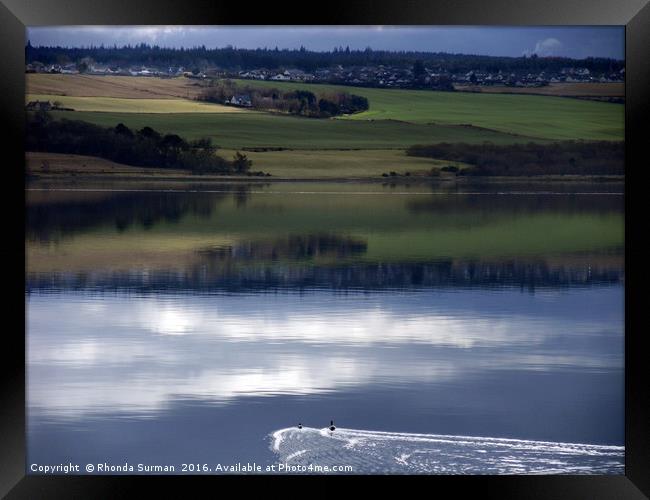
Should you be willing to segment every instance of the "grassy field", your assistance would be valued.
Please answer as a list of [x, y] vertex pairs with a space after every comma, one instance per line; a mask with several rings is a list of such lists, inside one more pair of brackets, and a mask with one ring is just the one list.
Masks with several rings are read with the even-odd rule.
[[[457, 165], [456, 163], [408, 156], [401, 150], [326, 150], [320, 151], [298, 150], [288, 150], [284, 151], [254, 152], [246, 152], [247, 156], [253, 161], [253, 169], [270, 173], [274, 177], [286, 178], [290, 177], [307, 179], [312, 178], [352, 178], [379, 177], [384, 173], [395, 172], [400, 175], [408, 173], [417, 175], [427, 173], [433, 168], [438, 168], [449, 165]], [[222, 150], [218, 154], [230, 159], [234, 154], [234, 150]]]
[[[289, 89], [305, 88], [315, 92], [346, 91], [367, 97], [371, 106], [368, 111], [341, 118], [337, 121], [397, 120], [417, 124], [438, 124], [453, 125], [468, 124], [506, 133], [549, 139], [622, 140], [624, 135], [624, 105], [548, 96], [458, 92], [454, 93], [412, 90], [359, 88], [330, 85], [313, 85], [297, 83], [239, 80], [241, 84]], [[155, 98], [192, 97], [201, 90], [198, 82], [183, 77], [166, 79], [139, 77], [130, 77], [70, 75], [36, 75], [27, 75], [27, 91], [32, 94], [49, 95]], [[278, 127], [283, 127], [286, 122], [277, 122]]]
[[292, 116], [253, 112], [243, 113], [194, 113], [156, 114], [58, 111], [51, 114], [58, 118], [77, 119], [105, 126], [114, 126], [121, 122], [131, 128], [138, 129], [148, 125], [163, 133], [176, 133], [188, 139], [210, 137], [218, 145], [224, 148], [234, 149], [248, 147], [281, 147], [295, 149], [404, 149], [414, 144], [425, 144], [435, 142], [457, 142], [478, 143], [489, 141], [499, 144], [528, 141], [533, 139], [474, 127], [411, 123], [388, 120], [367, 121], [302, 118]]
[[346, 91], [366, 97], [369, 101], [370, 107], [368, 111], [340, 118], [342, 120], [395, 120], [421, 124], [433, 123], [440, 124], [469, 124], [502, 132], [556, 140], [624, 140], [624, 106], [619, 104], [568, 99], [551, 96], [436, 92], [420, 90], [378, 89], [276, 82], [238, 81], [242, 84], [290, 89], [305, 88], [315, 92]]
[[163, 133], [176, 133], [190, 140], [209, 136], [222, 150], [219, 154], [229, 159], [233, 151], [248, 148], [285, 148], [285, 151], [247, 152], [254, 163], [252, 169], [271, 173], [274, 177], [309, 178], [336, 178], [379, 177], [383, 172], [419, 173], [450, 163], [406, 156], [403, 151], [412, 145], [451, 142], [508, 144], [533, 141], [538, 142], [567, 139], [604, 140], [624, 140], [624, 105], [536, 95], [517, 95], [459, 92], [454, 93], [389, 89], [374, 89], [278, 82], [239, 81], [243, 84], [291, 89], [304, 88], [315, 92], [346, 91], [367, 97], [371, 106], [367, 112], [332, 119], [315, 119], [253, 111], [201, 103], [185, 98], [195, 96], [201, 88], [197, 81], [185, 78], [109, 77], [78, 75], [53, 75], [31, 74], [27, 76], [28, 99], [54, 100], [79, 111], [56, 111], [52, 113], [55, 118], [77, 119], [108, 127], [123, 123], [134, 130], [149, 126]]
[[[415, 176], [427, 174], [431, 169], [449, 165], [463, 165], [452, 162], [407, 156], [402, 150], [330, 150], [320, 151], [286, 150], [287, 151], [247, 152], [247, 156], [253, 160], [253, 170], [269, 173], [276, 179], [292, 178], [299, 179], [333, 179], [380, 178], [383, 173], [395, 172], [400, 175], [409, 173]], [[95, 175], [110, 174], [128, 178], [139, 177], [171, 178], [186, 177], [197, 182], [214, 178], [211, 176], [194, 176], [186, 171], [170, 169], [156, 169], [123, 165], [99, 158], [77, 155], [35, 152], [28, 152], [26, 156], [28, 172], [42, 176], [50, 177], [73, 173], [77, 175]], [[218, 150], [219, 155], [229, 160], [234, 156], [235, 150]]]
[[550, 83], [549, 85], [541, 87], [514, 87], [502, 85], [479, 86], [465, 85], [455, 85], [455, 88], [460, 91], [491, 93], [531, 94], [540, 95], [562, 97], [624, 97], [625, 93], [625, 84], [616, 82], [594, 83], [572, 82], [569, 83], [564, 82], [560, 83]]
[[108, 174], [124, 176], [187, 176], [188, 172], [184, 170], [164, 169], [159, 169], [147, 167], [138, 167], [120, 164], [101, 158], [81, 155], [61, 154], [46, 152], [27, 152], [25, 156], [27, 172], [42, 175], [85, 174]]
[[59, 102], [61, 107], [70, 108], [76, 111], [135, 113], [249, 113], [252, 112], [243, 108], [207, 103], [184, 99], [152, 99], [101, 97], [73, 97], [48, 94], [26, 94], [26, 102], [38, 100], [42, 101]]

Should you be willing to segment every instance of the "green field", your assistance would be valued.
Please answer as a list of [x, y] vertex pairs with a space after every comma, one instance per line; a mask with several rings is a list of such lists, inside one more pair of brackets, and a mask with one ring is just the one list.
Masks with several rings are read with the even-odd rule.
[[[571, 139], [598, 140], [624, 140], [624, 105], [551, 96], [455, 92], [438, 92], [422, 90], [384, 89], [269, 81], [237, 80], [242, 85], [269, 87], [290, 90], [301, 88], [317, 93], [345, 91], [367, 97], [370, 107], [369, 111], [337, 119], [343, 121], [394, 120], [420, 124], [469, 124], [508, 133], [557, 140]], [[183, 104], [158, 103], [154, 101], [190, 99], [200, 92], [201, 86], [184, 78], [95, 77], [83, 75], [27, 75], [28, 93], [35, 95], [57, 96], [57, 100], [83, 96], [96, 96], [75, 103], [72, 108], [89, 111], [132, 111], [136, 105], [148, 107], [139, 112], [160, 112], [173, 106], [173, 112], [182, 111], [184, 106], [197, 106], [193, 100]], [[112, 98], [137, 98], [153, 102], [139, 103], [134, 99], [113, 102]], [[278, 122], [279, 127], [285, 126], [285, 122]]]
[[[368, 111], [335, 119], [313, 119], [238, 110], [233, 108], [179, 99], [128, 99], [95, 97], [33, 96], [29, 98], [56, 99], [80, 112], [94, 111], [111, 113], [170, 113], [178, 125], [161, 116], [157, 120], [162, 128], [192, 136], [209, 135], [216, 139], [218, 135], [211, 127], [227, 127], [231, 129], [222, 142], [228, 147], [261, 146], [276, 146], [306, 148], [403, 147], [422, 142], [453, 141], [481, 142], [485, 140], [501, 143], [525, 140], [530, 138], [557, 140], [624, 140], [624, 105], [548, 96], [464, 93], [359, 88], [277, 82], [245, 82], [246, 84], [290, 89], [307, 88], [317, 92], [332, 91], [350, 91], [368, 98], [371, 107]], [[216, 118], [202, 117], [193, 125], [180, 113], [212, 114], [225, 113], [229, 116]], [[123, 117], [106, 116], [102, 118], [90, 117], [92, 121], [109, 124]], [[351, 128], [348, 122], [363, 123], [366, 127]], [[467, 130], [462, 124], [490, 130]], [[365, 132], [377, 137], [369, 143]], [[360, 137], [349, 137], [349, 133], [360, 134]], [[511, 138], [511, 134], [525, 137]], [[272, 131], [263, 131], [272, 126]]]
[[[229, 158], [235, 150], [255, 148], [285, 148], [285, 151], [249, 152], [255, 171], [261, 170], [277, 177], [303, 178], [375, 178], [386, 172], [419, 174], [450, 163], [406, 156], [404, 150], [412, 145], [451, 142], [508, 144], [533, 141], [546, 142], [557, 140], [624, 140], [624, 105], [548, 96], [377, 89], [293, 83], [239, 80], [240, 84], [288, 89], [304, 88], [319, 93], [346, 91], [368, 97], [370, 109], [366, 112], [329, 119], [319, 119], [240, 109], [182, 99], [63, 96], [51, 94], [32, 94], [27, 99], [58, 100], [77, 111], [54, 111], [55, 118], [77, 119], [108, 127], [123, 123], [134, 130], [149, 126], [163, 133], [175, 133], [189, 140], [208, 137], [223, 150], [219, 154]], [[113, 80], [89, 80], [89, 85], [105, 84], [104, 92], [112, 92]], [[126, 82], [118, 88], [124, 92]]]
[[395, 120], [424, 124], [428, 123], [445, 124], [470, 124], [477, 127], [483, 127], [503, 132], [556, 140], [624, 140], [624, 105], [557, 97], [530, 95], [487, 94], [452, 92], [438, 92], [422, 90], [379, 89], [324, 85], [314, 85], [294, 83], [238, 80], [243, 85], [273, 87], [283, 89], [307, 89], [314, 92], [345, 91], [366, 97], [370, 107], [368, 111], [340, 118], [342, 120]]
[[154, 113], [148, 114], [136, 113], [80, 112], [58, 111], [52, 113], [55, 117], [81, 120], [104, 126], [114, 126], [121, 122], [131, 128], [138, 129], [147, 125], [163, 133], [176, 133], [188, 139], [211, 137], [216, 144], [224, 148], [233, 149], [247, 147], [281, 147], [295, 149], [404, 149], [414, 144], [423, 144], [435, 142], [459, 142], [478, 143], [489, 141], [499, 144], [527, 141], [533, 139], [484, 129], [451, 125], [432, 125], [385, 120], [372, 121], [320, 119], [252, 112], [242, 113], [178, 113], [170, 114]]
[[[432, 169], [450, 165], [463, 166], [459, 163], [411, 156], [406, 155], [403, 150], [385, 150], [367, 149], [365, 150], [295, 150], [260, 152], [246, 152], [247, 156], [253, 161], [253, 170], [262, 170], [277, 178], [300, 178], [304, 179], [317, 178], [323, 179], [379, 177], [384, 173], [395, 172], [402, 176], [407, 173], [414, 174], [428, 172]], [[234, 155], [235, 150], [220, 150], [218, 154], [229, 159]]]

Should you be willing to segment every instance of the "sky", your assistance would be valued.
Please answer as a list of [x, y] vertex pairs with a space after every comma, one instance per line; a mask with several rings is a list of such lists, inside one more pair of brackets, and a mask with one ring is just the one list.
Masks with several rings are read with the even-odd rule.
[[108, 46], [145, 43], [168, 47], [191, 47], [204, 45], [208, 48], [231, 46], [239, 48], [299, 48], [303, 45], [307, 50], [326, 51], [339, 46], [361, 49], [408, 50], [517, 57], [522, 55], [557, 56], [576, 58], [601, 57], [624, 59], [624, 26], [541, 26], [537, 27], [433, 26], [421, 27], [387, 26], [302, 27], [240, 26], [48, 26], [27, 28], [27, 37], [33, 46], [54, 46], [77, 47], [103, 44]]

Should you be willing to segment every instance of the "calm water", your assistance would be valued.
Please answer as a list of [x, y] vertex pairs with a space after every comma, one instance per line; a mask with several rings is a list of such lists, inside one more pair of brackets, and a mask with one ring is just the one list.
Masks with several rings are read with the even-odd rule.
[[[28, 463], [170, 464], [180, 469], [182, 463], [309, 463], [352, 464], [355, 472], [519, 473], [523, 472], [622, 473], [623, 449], [624, 435], [624, 218], [622, 189], [611, 185], [440, 187], [286, 183], [278, 184], [193, 186], [119, 185], [33, 186], [27, 193], [26, 258]], [[341, 429], [334, 439], [319, 432], [332, 418]], [[305, 433], [278, 430], [303, 424]], [[547, 442], [599, 445], [578, 447]]]

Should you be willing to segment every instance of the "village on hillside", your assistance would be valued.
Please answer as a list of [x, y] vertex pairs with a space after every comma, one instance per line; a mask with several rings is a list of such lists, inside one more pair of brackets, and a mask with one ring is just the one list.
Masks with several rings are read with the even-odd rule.
[[36, 61], [26, 65], [26, 73], [43, 73], [136, 76], [175, 77], [182, 76], [199, 79], [208, 78], [232, 78], [274, 81], [322, 83], [369, 87], [394, 88], [429, 88], [437, 90], [453, 90], [453, 85], [466, 85], [485, 86], [502, 85], [514, 87], [540, 87], [555, 83], [607, 83], [624, 82], [625, 67], [617, 71], [596, 73], [584, 67], [576, 66], [564, 67], [557, 71], [543, 70], [538, 72], [522, 71], [507, 72], [474, 70], [459, 72], [450, 72], [441, 67], [431, 68], [423, 66], [401, 67], [385, 65], [367, 66], [347, 66], [337, 65], [310, 72], [295, 68], [277, 69], [262, 68], [242, 70], [235, 70], [216, 67], [194, 68], [190, 69], [179, 66], [170, 67], [138, 66], [126, 67], [89, 62], [60, 64], [44, 64]]

